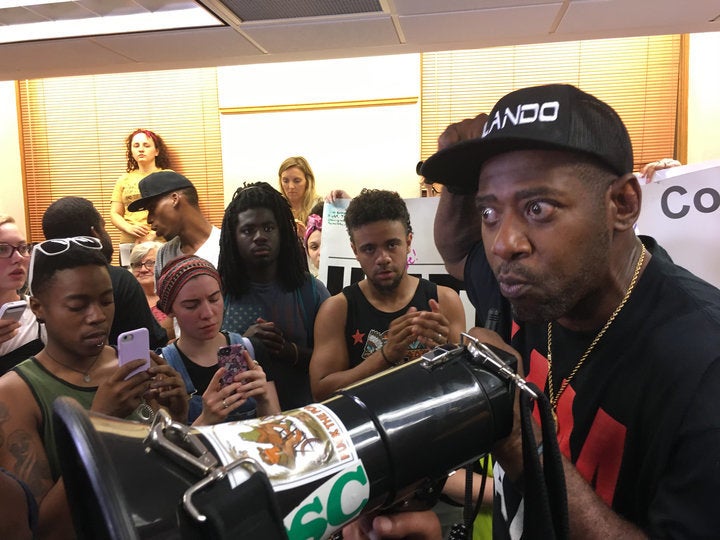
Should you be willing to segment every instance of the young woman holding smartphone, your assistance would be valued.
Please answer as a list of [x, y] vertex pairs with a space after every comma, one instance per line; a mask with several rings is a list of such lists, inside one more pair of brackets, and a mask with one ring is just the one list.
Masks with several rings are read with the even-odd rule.
[[[0, 376], [18, 363], [41, 350], [45, 336], [44, 327], [38, 323], [32, 311], [27, 305], [27, 298], [22, 292], [26, 282], [31, 248], [12, 217], [0, 214], [0, 306], [6, 306], [0, 321]], [[25, 308], [16, 303], [26, 301]], [[15, 304], [16, 308], [9, 308]]]
[[[274, 383], [268, 380], [262, 366], [253, 359], [255, 348], [250, 340], [232, 332], [226, 333], [220, 332], [223, 319], [224, 304], [220, 277], [213, 265], [204, 259], [194, 256], [187, 256], [173, 260], [165, 266], [157, 283], [158, 307], [169, 316], [174, 316], [180, 329], [180, 337], [174, 343], [163, 348], [161, 354], [183, 377], [190, 399], [188, 421], [196, 425], [204, 425], [233, 420], [239, 420], [279, 413], [280, 407]], [[243, 344], [245, 348], [245, 361], [248, 369], [234, 376], [231, 384], [221, 385], [221, 379], [227, 369], [218, 367], [218, 350], [232, 344]]]

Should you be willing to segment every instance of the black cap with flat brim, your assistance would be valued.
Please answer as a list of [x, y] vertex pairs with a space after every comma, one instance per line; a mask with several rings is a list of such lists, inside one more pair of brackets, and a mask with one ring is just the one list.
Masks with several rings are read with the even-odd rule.
[[454, 193], [474, 193], [477, 189], [478, 178], [484, 162], [499, 154], [517, 150], [561, 150], [582, 153], [598, 160], [619, 176], [633, 171], [633, 155], [631, 141], [626, 128], [619, 116], [609, 105], [571, 85], [548, 85], [522, 89], [510, 93], [499, 100], [488, 117], [481, 137], [460, 142], [437, 152], [424, 162], [420, 171], [427, 181], [444, 184]]
[[139, 181], [139, 188], [141, 197], [128, 205], [128, 210], [133, 212], [146, 209], [149, 202], [155, 198], [162, 195], [194, 186], [185, 176], [174, 171], [168, 170], [162, 170], [151, 174]]

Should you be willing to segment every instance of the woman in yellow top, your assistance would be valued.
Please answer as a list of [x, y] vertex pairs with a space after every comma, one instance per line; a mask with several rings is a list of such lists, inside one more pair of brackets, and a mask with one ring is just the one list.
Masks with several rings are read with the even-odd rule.
[[302, 240], [305, 232], [307, 219], [314, 205], [322, 200], [316, 192], [314, 175], [306, 159], [300, 156], [286, 158], [279, 167], [278, 178], [280, 191], [290, 204], [297, 228], [298, 237]]
[[138, 185], [141, 179], [150, 174], [157, 171], [170, 168], [170, 164], [165, 143], [160, 136], [150, 130], [142, 129], [136, 129], [126, 138], [127, 156], [127, 172], [118, 179], [114, 188], [111, 202], [110, 217], [113, 224], [121, 233], [121, 243], [133, 243], [154, 240], [155, 235], [147, 223], [147, 211], [130, 212], [126, 207], [133, 201], [141, 197]]

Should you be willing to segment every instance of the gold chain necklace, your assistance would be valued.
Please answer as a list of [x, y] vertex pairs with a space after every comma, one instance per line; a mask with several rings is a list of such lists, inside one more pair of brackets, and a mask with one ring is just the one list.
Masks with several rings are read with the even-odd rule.
[[554, 418], [557, 425], [556, 411], [559, 399], [567, 387], [589, 356], [593, 350], [627, 302], [638, 280], [645, 257], [646, 250], [642, 245], [642, 250], [629, 285], [624, 297], [601, 329], [592, 341], [584, 353], [567, 378], [564, 379], [557, 393], [555, 395], [552, 372], [552, 321], [547, 324], [547, 358], [549, 366], [547, 378], [548, 384], [548, 393]]
[[64, 363], [59, 361], [52, 356], [46, 348], [45, 353], [52, 361], [61, 366], [72, 371], [74, 371], [83, 375], [83, 379], [86, 384], [91, 382], [90, 372], [98, 360], [100, 355], [95, 358], [87, 370], [83, 370], [76, 368]]

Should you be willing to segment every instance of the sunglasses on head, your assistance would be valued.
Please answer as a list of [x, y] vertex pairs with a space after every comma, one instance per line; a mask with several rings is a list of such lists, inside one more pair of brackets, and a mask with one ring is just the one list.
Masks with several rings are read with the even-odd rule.
[[86, 236], [77, 236], [77, 237], [49, 239], [34, 245], [34, 250], [38, 250], [48, 256], [52, 256], [60, 254], [69, 250], [71, 244], [90, 249], [102, 249], [102, 244], [98, 238]]
[[28, 282], [29, 294], [32, 295], [31, 285], [33, 278], [33, 274], [37, 252], [41, 252], [44, 256], [55, 256], [64, 253], [70, 249], [71, 244], [85, 248], [98, 250], [102, 249], [102, 243], [98, 238], [86, 236], [79, 236], [67, 238], [49, 239], [34, 245], [31, 252], [30, 267]]

